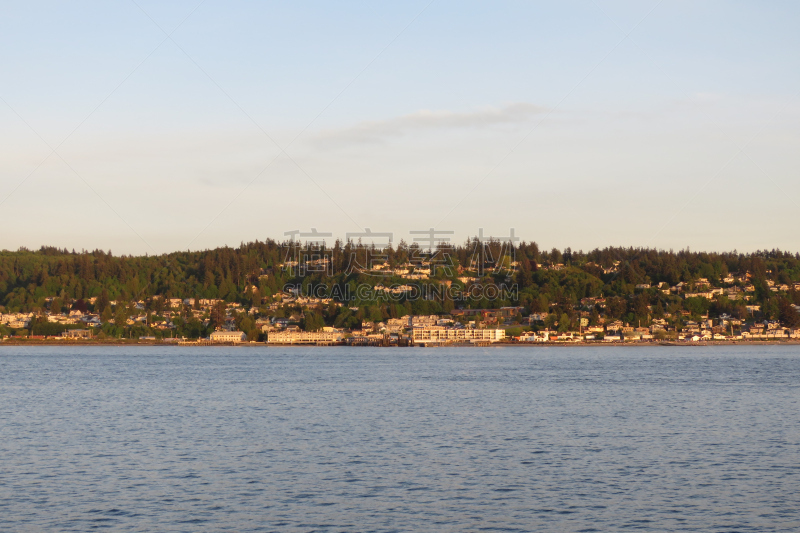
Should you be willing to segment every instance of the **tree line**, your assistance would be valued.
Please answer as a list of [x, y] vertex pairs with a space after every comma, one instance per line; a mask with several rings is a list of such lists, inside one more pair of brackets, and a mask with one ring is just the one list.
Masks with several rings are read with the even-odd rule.
[[[519, 242], [512, 247], [498, 241], [478, 242], [475, 238], [460, 244], [441, 244], [432, 253], [401, 241], [397, 246], [378, 249], [368, 244], [336, 241], [334, 245], [323, 249], [269, 239], [209, 250], [177, 252], [156, 256], [117, 255], [101, 250], [76, 252], [51, 247], [0, 252], [0, 305], [3, 311], [67, 310], [79, 300], [97, 299], [91, 309], [114, 321], [115, 307], [110, 302], [148, 301], [156, 316], [163, 310], [157, 301], [171, 298], [220, 299], [258, 308], [288, 285], [298, 286], [311, 294], [318, 285], [339, 289], [338, 294], [355, 294], [358, 284], [412, 283], [425, 288], [448, 282], [457, 288], [469, 283], [515, 286], [508, 299], [466, 298], [456, 301], [449, 298], [384, 301], [377, 299], [357, 299], [345, 305], [321, 309], [309, 322], [348, 325], [363, 319], [382, 319], [405, 314], [427, 314], [447, 312], [457, 307], [488, 308], [520, 305], [527, 312], [542, 312], [576, 321], [584, 298], [605, 298], [604, 305], [588, 308], [593, 320], [600, 314], [635, 324], [687, 310], [693, 315], [724, 313], [741, 318], [749, 316], [744, 300], [688, 298], [655, 290], [638, 291], [635, 286], [685, 283], [689, 288], [702, 277], [717, 287], [730, 273], [749, 274], [755, 292], [750, 303], [760, 305], [762, 317], [772, 319], [786, 318], [791, 304], [800, 304], [796, 290], [776, 294], [766, 281], [792, 286], [800, 281], [800, 255], [776, 250], [749, 253], [729, 252], [721, 253], [611, 247], [584, 252], [565, 249], [540, 250], [535, 242]], [[391, 268], [401, 265], [431, 263], [430, 278], [410, 282], [397, 275], [379, 277], [365, 270], [377, 260]], [[327, 261], [325, 269], [300, 271], [295, 263], [322, 257]]]

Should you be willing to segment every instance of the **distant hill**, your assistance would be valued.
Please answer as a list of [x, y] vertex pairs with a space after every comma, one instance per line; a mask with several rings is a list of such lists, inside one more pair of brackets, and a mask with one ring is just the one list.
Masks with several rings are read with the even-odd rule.
[[452, 293], [438, 298], [395, 298], [390, 301], [364, 294], [347, 305], [372, 308], [375, 317], [411, 313], [442, 313], [457, 307], [523, 306], [526, 312], [574, 314], [590, 298], [605, 299], [596, 312], [633, 322], [687, 309], [692, 313], [725, 313], [733, 316], [748, 315], [747, 305], [759, 307], [765, 318], [778, 318], [782, 299], [799, 305], [800, 255], [774, 250], [749, 254], [659, 251], [654, 249], [608, 248], [585, 252], [568, 249], [543, 251], [534, 243], [521, 243], [511, 249], [496, 241], [481, 246], [474, 240], [455, 246], [443, 246], [434, 255], [404, 244], [381, 251], [353, 243], [340, 243], [323, 250], [269, 240], [203, 251], [174, 253], [158, 256], [116, 256], [100, 250], [79, 253], [45, 246], [36, 251], [0, 252], [0, 312], [44, 311], [57, 298], [59, 305], [72, 306], [80, 299], [94, 311], [99, 297], [102, 308], [114, 301], [151, 301], [153, 297], [221, 299], [260, 308], [288, 285], [302, 286], [304, 291], [317, 287], [396, 286], [422, 288], [446, 285], [460, 291], [470, 285], [490, 284], [512, 288], [494, 299], [483, 293], [477, 298], [452, 299]]

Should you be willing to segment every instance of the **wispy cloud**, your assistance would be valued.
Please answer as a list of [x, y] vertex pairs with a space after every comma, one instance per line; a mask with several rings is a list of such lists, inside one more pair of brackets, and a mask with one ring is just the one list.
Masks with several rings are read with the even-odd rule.
[[524, 123], [530, 120], [534, 115], [546, 112], [546, 108], [527, 103], [514, 103], [501, 107], [486, 108], [469, 112], [456, 112], [441, 110], [421, 110], [410, 114], [378, 121], [366, 121], [347, 128], [322, 131], [311, 141], [319, 145], [336, 145], [354, 143], [381, 142], [391, 138], [428, 131], [447, 129], [479, 129], [500, 125]]

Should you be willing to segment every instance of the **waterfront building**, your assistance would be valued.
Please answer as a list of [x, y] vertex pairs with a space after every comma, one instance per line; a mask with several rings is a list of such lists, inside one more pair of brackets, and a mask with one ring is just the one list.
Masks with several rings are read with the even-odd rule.
[[248, 339], [245, 333], [241, 331], [213, 331], [210, 336], [210, 340], [213, 342], [230, 342], [237, 343], [244, 342]]
[[308, 331], [272, 331], [267, 333], [267, 344], [332, 344], [340, 342], [343, 337], [342, 333], [331, 328], [327, 331], [306, 332]]
[[413, 329], [412, 337], [415, 344], [467, 343], [494, 343], [505, 339], [505, 330], [501, 329], [483, 329], [451, 328], [439, 326], [427, 326], [425, 327], [417, 327]]

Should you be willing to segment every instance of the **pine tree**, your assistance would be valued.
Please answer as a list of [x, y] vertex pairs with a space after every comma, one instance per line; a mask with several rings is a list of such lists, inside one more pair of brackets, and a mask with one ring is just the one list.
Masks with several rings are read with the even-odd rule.
[[784, 298], [780, 298], [778, 301], [778, 305], [779, 319], [783, 326], [790, 328], [800, 328], [800, 312], [792, 305], [790, 301]]

